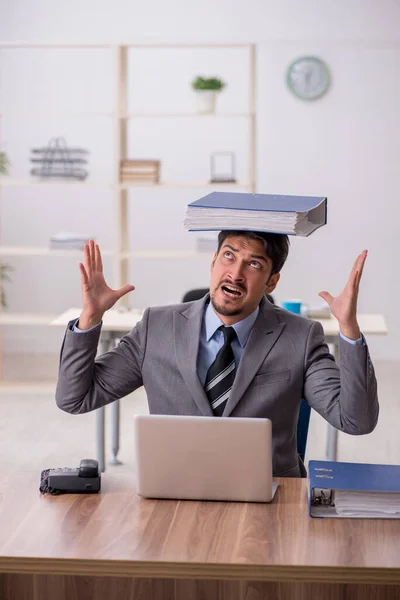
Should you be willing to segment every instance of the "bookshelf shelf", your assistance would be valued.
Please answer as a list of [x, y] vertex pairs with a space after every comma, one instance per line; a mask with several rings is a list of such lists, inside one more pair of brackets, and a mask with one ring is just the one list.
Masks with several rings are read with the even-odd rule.
[[148, 119], [165, 118], [185, 118], [206, 119], [239, 118], [250, 118], [254, 117], [254, 114], [246, 113], [215, 113], [211, 114], [191, 113], [129, 113], [120, 115], [120, 119], [143, 119], [150, 118]]
[[[12, 246], [0, 246], [0, 256], [43, 256], [66, 257], [83, 257], [83, 251], [79, 250], [57, 250], [46, 247], [34, 246], [20, 246], [14, 245]], [[102, 256], [108, 256], [113, 255], [113, 250], [102, 250]]]
[[111, 187], [114, 185], [112, 181], [97, 181], [93, 180], [81, 181], [66, 180], [54, 178], [54, 179], [39, 180], [31, 179], [14, 179], [6, 177], [0, 177], [0, 187], [24, 187], [53, 186], [89, 187], [93, 186], [100, 187]]
[[248, 185], [244, 183], [211, 183], [202, 181], [194, 182], [186, 181], [188, 182], [183, 181], [181, 182], [162, 182], [158, 184], [140, 183], [121, 183], [120, 186], [121, 189], [125, 190], [137, 187], [167, 188], [173, 189], [180, 188], [209, 188], [221, 190], [224, 189], [231, 189], [235, 188], [242, 189], [248, 189]]
[[[37, 111], [21, 111], [3, 110], [0, 114], [0, 118], [42, 118], [44, 119], [58, 117], [78, 118], [95, 117], [115, 118], [115, 114], [111, 112], [86, 112], [52, 111], [50, 110], [45, 112]], [[204, 114], [192, 112], [194, 113], [131, 113], [118, 115], [120, 119], [146, 119], [169, 118], [194, 118], [199, 119], [242, 118], [252, 118], [255, 114], [245, 113], [224, 113]]]
[[129, 250], [125, 252], [121, 253], [121, 258], [126, 260], [130, 258], [141, 259], [151, 259], [158, 258], [162, 259], [187, 258], [198, 258], [204, 256], [212, 256], [213, 252], [201, 252], [186, 250], [166, 250], [160, 249], [158, 250]]
[[232, 189], [236, 188], [245, 190], [250, 188], [248, 184], [239, 182], [235, 183], [213, 183], [202, 181], [159, 182], [159, 184], [139, 183], [119, 183], [115, 184], [111, 181], [94, 181], [90, 180], [82, 182], [83, 181], [49, 180], [38, 181], [30, 180], [18, 180], [6, 178], [0, 178], [0, 187], [17, 187], [60, 186], [83, 187], [118, 187], [123, 190], [139, 187], [166, 188], [209, 188], [221, 190], [224, 189]]
[[105, 117], [109, 118], [114, 117], [114, 114], [110, 112], [80, 112], [58, 111], [52, 111], [50, 110], [45, 112], [37, 111], [9, 111], [5, 110], [0, 113], [0, 118], [6, 118], [4, 117], [15, 118], [41, 118], [45, 119], [57, 117], [79, 118], [94, 117]]
[[[24, 42], [14, 41], [16, 42], [0, 42], [0, 48], [30, 48], [34, 49], [41, 48], [81, 48], [85, 49], [102, 48], [116, 49], [122, 46], [117, 44], [73, 43], [65, 43], [61, 42], [57, 43], [46, 43]], [[130, 48], [213, 48], [249, 48], [249, 43], [175, 43], [150, 43], [127, 43], [122, 45], [123, 47]]]

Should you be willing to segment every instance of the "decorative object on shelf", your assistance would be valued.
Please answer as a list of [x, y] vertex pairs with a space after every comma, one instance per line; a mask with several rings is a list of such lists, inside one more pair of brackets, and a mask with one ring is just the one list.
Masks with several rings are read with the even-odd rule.
[[210, 164], [211, 174], [210, 183], [236, 183], [235, 170], [235, 154], [232, 152], [216, 152], [211, 154], [210, 159]]
[[327, 91], [330, 84], [330, 75], [329, 70], [325, 62], [319, 58], [314, 56], [302, 56], [293, 61], [288, 67], [286, 79], [290, 90], [298, 97], [305, 100], [312, 100], [322, 97]]
[[215, 112], [216, 98], [217, 93], [221, 91], [226, 87], [226, 83], [220, 79], [215, 77], [211, 78], [206, 78], [199, 76], [192, 81], [192, 88], [196, 91], [197, 109], [198, 113], [203, 114], [211, 114]]
[[80, 234], [76, 233], [66, 232], [59, 232], [59, 233], [52, 235], [50, 239], [50, 248], [54, 250], [83, 250], [85, 244], [89, 243], [90, 239], [95, 239], [93, 235]]
[[0, 174], [7, 175], [9, 170], [10, 164], [7, 154], [4, 152], [0, 152]]
[[120, 179], [121, 183], [134, 184], [160, 184], [160, 160], [122, 159], [120, 165]]
[[43, 178], [59, 178], [84, 180], [89, 173], [81, 166], [87, 163], [85, 156], [89, 152], [81, 148], [68, 148], [65, 138], [59, 137], [50, 139], [47, 147], [41, 148], [35, 148], [31, 151], [33, 155], [30, 159], [32, 163], [41, 165], [39, 167], [31, 169], [31, 174]]
[[4, 287], [4, 282], [11, 282], [11, 277], [10, 279], [9, 273], [15, 269], [13, 267], [5, 263], [0, 263], [0, 303], [2, 308], [4, 309], [8, 308], [8, 305]]

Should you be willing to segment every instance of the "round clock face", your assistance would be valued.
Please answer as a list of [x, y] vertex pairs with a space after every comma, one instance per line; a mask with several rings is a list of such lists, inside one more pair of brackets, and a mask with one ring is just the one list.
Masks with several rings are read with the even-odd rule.
[[300, 98], [309, 100], [321, 97], [328, 89], [330, 81], [329, 71], [327, 66], [320, 58], [309, 56], [305, 56], [297, 59], [289, 65], [287, 73], [287, 82], [290, 89]]

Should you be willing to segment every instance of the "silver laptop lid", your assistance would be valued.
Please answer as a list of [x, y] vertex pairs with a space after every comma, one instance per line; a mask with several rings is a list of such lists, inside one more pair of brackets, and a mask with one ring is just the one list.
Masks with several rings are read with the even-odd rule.
[[134, 419], [137, 477], [137, 493], [145, 497], [185, 499], [269, 502], [273, 496], [272, 473], [272, 444], [271, 423], [269, 419], [179, 416], [165, 415], [136, 415]]

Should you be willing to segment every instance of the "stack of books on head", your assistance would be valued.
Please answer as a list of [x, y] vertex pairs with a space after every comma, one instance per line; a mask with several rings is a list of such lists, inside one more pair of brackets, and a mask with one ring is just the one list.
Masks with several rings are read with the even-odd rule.
[[189, 204], [186, 209], [184, 224], [185, 228], [192, 231], [211, 230], [229, 230], [260, 231], [301, 236], [307, 236], [327, 222], [327, 197], [275, 195], [249, 193], [213, 192]]
[[94, 239], [93, 236], [81, 234], [65, 232], [61, 232], [51, 236], [50, 241], [50, 248], [54, 250], [83, 250], [84, 245], [88, 243], [90, 239]]
[[125, 159], [121, 160], [120, 169], [120, 179], [121, 183], [142, 184], [158, 184], [160, 181], [160, 160], [139, 160]]

